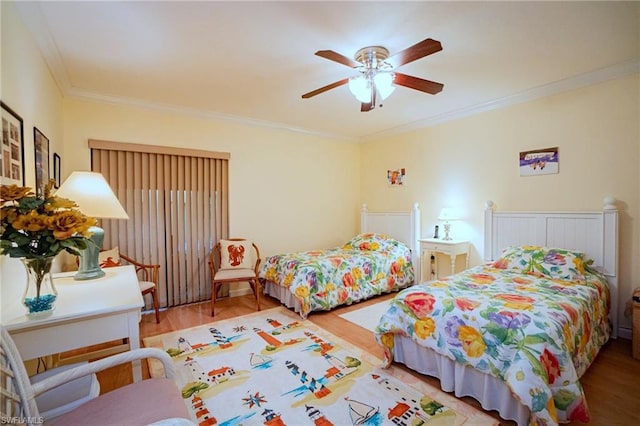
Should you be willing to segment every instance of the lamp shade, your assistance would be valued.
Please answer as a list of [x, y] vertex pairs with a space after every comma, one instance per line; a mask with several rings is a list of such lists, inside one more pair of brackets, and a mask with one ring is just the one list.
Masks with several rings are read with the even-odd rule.
[[393, 81], [393, 75], [388, 72], [378, 72], [374, 78], [374, 82], [377, 89], [380, 95], [383, 100], [387, 98], [388, 96], [392, 94], [395, 89], [396, 88], [392, 85]]
[[85, 215], [97, 218], [122, 219], [128, 219], [129, 217], [105, 179], [100, 173], [84, 171], [75, 171], [66, 179], [56, 193], [56, 196], [69, 199], [76, 202], [79, 208]]
[[364, 103], [371, 103], [371, 88], [369, 80], [365, 76], [360, 75], [349, 79], [348, 87], [357, 100]]
[[438, 219], [438, 220], [443, 221], [450, 221], [459, 220], [460, 218], [460, 214], [458, 210], [454, 208], [450, 208], [446, 207], [441, 209]]

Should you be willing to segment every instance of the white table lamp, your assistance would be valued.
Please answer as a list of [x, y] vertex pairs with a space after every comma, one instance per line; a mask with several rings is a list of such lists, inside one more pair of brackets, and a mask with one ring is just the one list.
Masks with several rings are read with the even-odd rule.
[[[55, 194], [57, 196], [69, 199], [77, 203], [78, 207], [83, 214], [96, 218], [125, 219], [129, 218], [126, 212], [111, 189], [104, 177], [100, 173], [83, 171], [75, 171], [68, 177]], [[78, 273], [73, 277], [77, 280], [85, 280], [98, 278], [106, 275], [99, 265], [98, 256], [104, 240], [104, 230], [97, 226], [88, 229], [92, 233], [91, 240], [96, 244], [88, 244], [87, 248], [81, 252]]]
[[451, 226], [450, 222], [455, 220], [459, 220], [459, 214], [457, 210], [453, 208], [449, 208], [445, 207], [441, 211], [437, 219], [445, 222], [443, 226], [444, 226], [444, 230], [445, 234], [442, 240], [452, 240], [450, 234]]

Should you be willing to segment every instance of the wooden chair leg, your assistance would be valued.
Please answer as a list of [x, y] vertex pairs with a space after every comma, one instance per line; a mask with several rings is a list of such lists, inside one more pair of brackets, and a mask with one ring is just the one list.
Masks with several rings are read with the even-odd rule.
[[252, 283], [252, 285], [256, 299], [257, 306], [257, 310], [260, 311], [261, 310], [260, 305], [260, 285], [258, 280], [256, 279], [254, 279]]
[[159, 324], [160, 322], [160, 317], [159, 304], [157, 292], [157, 288], [154, 287], [151, 293], [152, 293], [153, 302], [154, 306], [156, 319], [156, 323]]
[[212, 282], [212, 291], [211, 310], [211, 314], [212, 318], [214, 316], [215, 300], [216, 300], [217, 286], [215, 282]]

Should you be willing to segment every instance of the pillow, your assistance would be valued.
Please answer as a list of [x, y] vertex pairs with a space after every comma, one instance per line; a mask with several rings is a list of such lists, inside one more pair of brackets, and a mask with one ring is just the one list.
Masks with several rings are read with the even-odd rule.
[[517, 271], [528, 274], [546, 277], [552, 279], [567, 281], [584, 281], [585, 268], [584, 253], [560, 248], [549, 248], [537, 246], [512, 246], [504, 250], [500, 258], [491, 265], [496, 268]]
[[116, 247], [110, 250], [102, 251], [99, 253], [98, 258], [99, 266], [102, 268], [120, 266], [120, 258], [119, 249], [116, 245]]
[[380, 251], [391, 250], [401, 244], [396, 240], [387, 235], [372, 233], [358, 234], [343, 246], [343, 249], [348, 250]]
[[255, 258], [253, 246], [251, 241], [242, 241], [220, 240], [221, 259], [220, 268], [221, 270], [234, 269], [253, 269], [255, 265]]

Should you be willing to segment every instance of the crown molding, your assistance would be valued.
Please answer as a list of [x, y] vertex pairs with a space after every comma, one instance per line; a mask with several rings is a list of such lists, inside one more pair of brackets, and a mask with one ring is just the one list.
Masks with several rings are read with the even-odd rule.
[[640, 58], [620, 63], [612, 66], [581, 74], [523, 91], [519, 93], [443, 113], [435, 116], [364, 136], [363, 141], [382, 136], [394, 135], [447, 122], [498, 109], [550, 96], [630, 75], [640, 73]]
[[39, 50], [44, 58], [59, 89], [65, 97], [83, 100], [89, 100], [117, 105], [122, 105], [180, 114], [213, 120], [218, 120], [239, 123], [245, 125], [282, 130], [312, 136], [339, 140], [354, 143], [358, 143], [360, 139], [339, 134], [325, 133], [293, 126], [287, 124], [249, 118], [179, 106], [101, 94], [80, 89], [71, 84], [68, 73], [57, 45], [52, 36], [41, 9], [40, 5], [36, 2], [15, 2], [17, 9], [26, 27], [33, 37]]
[[26, 27], [33, 37], [40, 52], [44, 58], [58, 87], [63, 94], [66, 94], [72, 87], [65, 67], [57, 45], [51, 35], [51, 32], [38, 2], [15, 2], [14, 4]]
[[133, 98], [127, 98], [100, 94], [75, 88], [71, 88], [65, 94], [67, 98], [117, 105], [153, 110], [183, 115], [210, 120], [233, 122], [248, 126], [267, 128], [292, 132], [328, 139], [334, 139], [352, 143], [358, 143], [361, 139], [338, 134], [325, 133], [303, 128], [292, 126], [288, 124], [256, 119], [187, 107], [156, 102], [145, 101]]
[[395, 135], [419, 129], [534, 100], [633, 74], [640, 73], [640, 59], [635, 59], [532, 88], [512, 95], [457, 109], [402, 125], [359, 137], [351, 137], [340, 134], [326, 133], [281, 123], [238, 116], [174, 105], [101, 94], [80, 89], [72, 86], [58, 48], [37, 2], [14, 2], [25, 25], [32, 35], [51, 72], [55, 81], [62, 93], [66, 97], [155, 110], [214, 120], [233, 122], [245, 125], [288, 131], [317, 137], [333, 139], [354, 143], [362, 143], [383, 136]]

